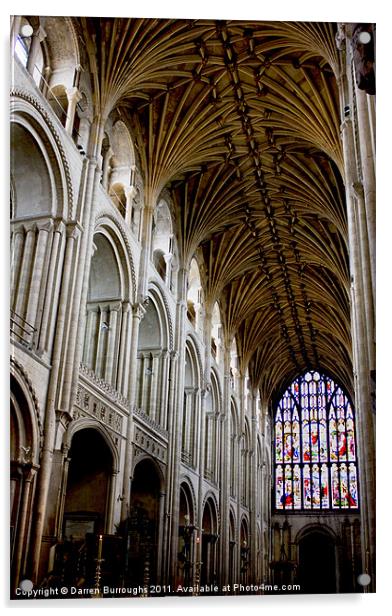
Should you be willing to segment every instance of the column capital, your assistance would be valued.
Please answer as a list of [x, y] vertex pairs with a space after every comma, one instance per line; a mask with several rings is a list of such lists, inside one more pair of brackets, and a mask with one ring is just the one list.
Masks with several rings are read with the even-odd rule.
[[66, 225], [63, 219], [61, 218], [55, 218], [53, 222], [53, 227], [55, 234], [56, 232], [62, 234], [64, 231], [66, 227]]
[[38, 231], [46, 231], [48, 232], [53, 229], [54, 225], [53, 219], [48, 219], [44, 220], [38, 220], [37, 223], [37, 227]]
[[30, 232], [31, 232], [35, 233], [37, 229], [37, 225], [36, 221], [27, 221], [29, 222], [25, 222], [23, 226], [26, 234]]
[[81, 232], [81, 228], [78, 222], [71, 222], [66, 225], [66, 232], [67, 238], [76, 239], [80, 236]]
[[133, 304], [132, 305], [132, 313], [134, 317], [141, 319], [144, 317], [146, 311], [146, 307], [148, 304], [148, 302], [137, 302]]

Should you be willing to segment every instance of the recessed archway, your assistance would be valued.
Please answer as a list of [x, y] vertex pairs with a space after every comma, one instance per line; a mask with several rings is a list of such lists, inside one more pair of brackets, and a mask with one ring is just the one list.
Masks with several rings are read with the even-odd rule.
[[154, 461], [149, 458], [144, 458], [135, 466], [132, 482], [129, 515], [127, 523], [128, 543], [126, 576], [129, 583], [136, 585], [157, 582], [157, 574], [160, 567], [161, 555], [160, 551], [161, 533], [160, 516], [161, 488], [162, 478]]
[[112, 453], [104, 438], [99, 431], [92, 428], [84, 428], [74, 434], [69, 452], [69, 461], [68, 476], [65, 500], [62, 532], [64, 540], [80, 543], [84, 543], [87, 533], [100, 534], [105, 532], [111, 504], [109, 500], [110, 490], [110, 480], [114, 466]]
[[326, 593], [333, 593], [337, 592], [337, 581], [336, 548], [332, 535], [320, 527], [308, 531], [301, 537], [298, 543], [298, 553], [299, 559], [298, 578], [302, 593], [309, 593], [313, 594]]

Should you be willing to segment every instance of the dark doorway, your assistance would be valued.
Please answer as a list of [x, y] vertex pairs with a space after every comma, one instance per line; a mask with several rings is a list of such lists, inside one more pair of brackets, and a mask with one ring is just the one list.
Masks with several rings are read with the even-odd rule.
[[70, 459], [64, 514], [63, 535], [66, 540], [82, 541], [87, 533], [103, 533], [105, 529], [105, 523], [107, 514], [109, 479], [112, 471], [113, 461], [111, 452], [103, 437], [96, 430], [88, 428], [81, 430], [74, 435], [69, 455]]
[[157, 584], [158, 562], [158, 555], [160, 487], [161, 483], [159, 474], [154, 463], [148, 459], [143, 459], [135, 468], [131, 491], [130, 514], [127, 523], [127, 582], [135, 585]]
[[332, 538], [326, 533], [319, 531], [311, 531], [299, 541], [299, 582], [301, 585], [301, 592], [309, 594], [336, 593], [336, 571], [335, 548]]

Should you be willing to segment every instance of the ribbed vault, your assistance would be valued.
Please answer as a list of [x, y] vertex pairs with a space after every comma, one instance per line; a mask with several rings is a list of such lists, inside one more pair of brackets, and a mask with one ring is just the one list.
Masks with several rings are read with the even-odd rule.
[[254, 386], [259, 386], [266, 398], [306, 367], [319, 367], [333, 375], [338, 374], [341, 383], [352, 391], [352, 382], [346, 213], [342, 175], [343, 163], [339, 133], [340, 117], [337, 85], [338, 59], [333, 24], [315, 23], [192, 20], [96, 19], [84, 18], [74, 22], [84, 41], [93, 81], [95, 115], [105, 118], [116, 112], [132, 127], [144, 179], [146, 198], [153, 206], [164, 188], [171, 191], [181, 259], [186, 266], [196, 252], [203, 258], [206, 303], [210, 308], [219, 301], [227, 342], [236, 336], [243, 370], [248, 366]]

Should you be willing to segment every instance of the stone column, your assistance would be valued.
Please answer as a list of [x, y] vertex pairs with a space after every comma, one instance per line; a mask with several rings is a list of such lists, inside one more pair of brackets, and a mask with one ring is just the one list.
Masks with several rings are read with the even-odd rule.
[[369, 254], [371, 273], [371, 282], [373, 303], [375, 302], [376, 292], [375, 288], [376, 284], [376, 191], [375, 168], [375, 160], [372, 146], [373, 140], [372, 130], [369, 120], [369, 114], [368, 99], [373, 95], [368, 95], [362, 90], [355, 85], [355, 93], [357, 105], [357, 117], [361, 163], [362, 178], [364, 195], [364, 203], [367, 232], [367, 241], [369, 245]]
[[161, 425], [165, 429], [167, 429], [168, 417], [167, 413], [168, 401], [168, 380], [170, 359], [170, 355], [168, 351], [162, 351], [162, 360], [161, 379], [157, 402], [159, 406], [159, 414], [157, 414], [157, 420]]
[[170, 351], [169, 379], [168, 386], [169, 386], [168, 399], [166, 410], [168, 436], [167, 462], [166, 485], [165, 518], [164, 551], [166, 557], [163, 562], [163, 578], [167, 583], [170, 570], [171, 556], [171, 496], [173, 492], [172, 479], [173, 481], [172, 465], [175, 449], [174, 429], [175, 421], [175, 403], [176, 385], [177, 365], [178, 353], [174, 351]]
[[31, 44], [30, 48], [29, 55], [26, 67], [28, 72], [33, 76], [36, 61], [41, 42], [45, 39], [46, 35], [41, 25], [39, 26], [36, 32], [32, 35], [31, 40]]
[[364, 292], [364, 301], [365, 317], [364, 324], [366, 332], [368, 360], [369, 362], [369, 369], [374, 370], [376, 366], [375, 361], [375, 307], [373, 302], [372, 287], [371, 262], [370, 258], [368, 236], [366, 222], [366, 218], [363, 185], [359, 182], [354, 182], [352, 186], [352, 197], [355, 208], [357, 227], [358, 233], [359, 257], [361, 265], [362, 284]]
[[159, 382], [159, 369], [160, 365], [161, 351], [152, 351], [152, 367], [151, 365], [152, 372], [151, 377], [150, 400], [150, 415], [153, 420], [159, 422], [159, 415], [157, 407], [158, 389], [161, 385]]
[[68, 101], [67, 115], [66, 119], [65, 128], [66, 132], [72, 137], [73, 132], [75, 115], [77, 103], [82, 97], [77, 87], [66, 88], [66, 93]]
[[221, 584], [224, 585], [229, 583], [229, 552], [230, 548], [229, 517], [230, 487], [230, 410], [230, 344], [226, 344], [224, 352], [224, 372], [223, 395], [222, 424], [222, 433], [220, 463], [220, 483], [221, 487], [220, 494], [220, 516], [221, 520], [220, 539], [221, 543], [220, 558]]
[[118, 363], [117, 388], [121, 392], [123, 396], [127, 397], [129, 384], [128, 382], [129, 370], [129, 363], [130, 355], [128, 351], [131, 343], [131, 305], [129, 301], [124, 301], [122, 305], [121, 333], [120, 340], [119, 360]]
[[25, 233], [26, 231], [22, 260], [20, 270], [19, 280], [15, 306], [15, 311], [18, 316], [25, 318], [25, 314], [27, 299], [29, 293], [31, 276], [31, 271], [35, 246], [36, 236], [36, 222], [25, 226]]
[[106, 355], [105, 376], [105, 381], [115, 386], [115, 365], [114, 363], [116, 355], [116, 344], [118, 337], [118, 317], [121, 306], [120, 302], [109, 306], [109, 320], [108, 325], [109, 325]]
[[104, 368], [106, 356], [107, 343], [107, 339], [109, 331], [108, 316], [108, 307], [104, 305], [100, 305], [100, 316], [98, 338], [96, 358], [95, 367], [95, 372], [99, 377], [104, 378]]
[[250, 474], [250, 489], [249, 502], [250, 524], [250, 577], [252, 581], [256, 582], [257, 563], [256, 564], [257, 552], [257, 493], [258, 489], [257, 482], [257, 400], [257, 391], [253, 389], [251, 399], [251, 411], [252, 415], [251, 426], [251, 432], [250, 437], [251, 441], [250, 446], [251, 450], [249, 453], [248, 462]]
[[354, 148], [352, 123], [350, 119], [346, 119], [341, 126], [342, 135], [345, 170], [350, 266], [352, 281], [351, 289], [352, 297], [351, 309], [354, 365], [355, 377], [355, 405], [356, 409], [359, 456], [359, 477], [361, 500], [361, 521], [363, 569], [370, 574], [374, 585], [375, 543], [375, 462], [374, 431], [370, 390], [370, 374], [367, 347], [366, 327], [364, 322], [365, 308], [359, 245], [359, 231], [355, 215], [355, 208], [351, 188], [356, 179], [355, 166], [355, 152]]
[[87, 309], [86, 325], [86, 329], [84, 339], [83, 356], [82, 360], [85, 365], [90, 368], [93, 366], [93, 352], [95, 344], [96, 331], [97, 327], [97, 306], [88, 306]]
[[62, 459], [61, 463], [62, 473], [59, 491], [58, 501], [56, 509], [56, 520], [55, 527], [54, 531], [58, 541], [60, 541], [62, 537], [63, 529], [63, 523], [65, 503], [68, 479], [69, 467], [71, 459], [69, 456], [69, 448], [68, 444], [63, 444], [62, 451]]
[[179, 271], [178, 290], [179, 299], [177, 303], [176, 312], [176, 326], [175, 349], [178, 353], [177, 371], [175, 378], [175, 397], [173, 405], [173, 425], [170, 440], [171, 440], [172, 456], [169, 467], [171, 492], [170, 497], [171, 533], [170, 560], [169, 581], [174, 582], [176, 573], [176, 567], [178, 543], [179, 491], [179, 483], [181, 459], [182, 426], [183, 412], [184, 378], [185, 374], [185, 351], [186, 337], [185, 333], [186, 319], [187, 269], [182, 267]]
[[44, 222], [38, 221], [37, 225], [38, 233], [36, 243], [36, 247], [28, 297], [26, 317], [27, 322], [31, 323], [35, 328], [36, 324], [37, 308], [39, 298], [41, 291], [42, 277], [45, 258], [48, 240], [49, 232], [51, 232], [53, 227], [53, 220], [49, 220]]
[[21, 268], [21, 262], [23, 253], [24, 241], [24, 229], [22, 224], [18, 224], [13, 229], [11, 248], [11, 290], [10, 288], [11, 305], [12, 309], [15, 305], [16, 295], [16, 291], [18, 284], [19, 275]]
[[25, 556], [27, 540], [28, 524], [28, 514], [30, 507], [32, 487], [36, 473], [39, 467], [30, 464], [23, 467], [23, 484], [20, 509], [18, 518], [17, 527], [16, 543], [14, 551], [14, 557], [13, 561], [15, 588], [19, 586], [21, 571], [23, 575], [23, 563]]
[[111, 168], [110, 167], [110, 162], [111, 158], [113, 155], [113, 151], [111, 147], [108, 147], [104, 153], [104, 157], [102, 163], [102, 185], [107, 192], [109, 189], [109, 176]]
[[165, 498], [166, 494], [164, 492], [160, 492], [159, 505], [159, 515], [158, 530], [159, 528], [157, 551], [157, 583], [160, 584], [164, 583], [165, 581], [162, 564], [164, 552], [163, 550], [163, 546], [165, 534]]
[[68, 305], [70, 290], [71, 274], [74, 257], [76, 250], [76, 240], [79, 233], [75, 225], [69, 225], [67, 229], [67, 241], [65, 250], [61, 290], [57, 316], [55, 337], [52, 358], [52, 367], [48, 389], [43, 433], [44, 435], [37, 486], [37, 492], [32, 531], [31, 559], [32, 563], [31, 579], [35, 583], [37, 582], [41, 545], [51, 474], [56, 421], [55, 408], [58, 392], [58, 382], [61, 363], [63, 355], [63, 347], [65, 339], [65, 329], [68, 313]]
[[111, 535], [114, 531], [113, 524], [116, 487], [118, 471], [117, 469], [113, 469], [111, 474], [110, 481], [108, 497], [105, 519], [105, 532]]
[[138, 342], [140, 322], [145, 313], [145, 307], [139, 303], [135, 303], [132, 307], [132, 323], [131, 346], [129, 353], [129, 387], [128, 391], [129, 413], [127, 428], [126, 445], [123, 478], [123, 483], [122, 494], [123, 498], [121, 508], [121, 520], [126, 520], [129, 513], [131, 477], [133, 445], [133, 412], [135, 405], [137, 382], [136, 384]]
[[147, 296], [148, 274], [147, 276], [148, 268], [148, 264], [150, 260], [152, 233], [152, 225], [154, 208], [152, 203], [144, 206], [143, 211], [141, 246], [141, 251], [138, 286], [138, 297], [143, 298]]
[[47, 278], [47, 282], [45, 295], [42, 312], [41, 326], [39, 334], [39, 340], [38, 345], [40, 349], [49, 351], [49, 337], [50, 323], [54, 316], [56, 310], [57, 298], [57, 294], [55, 293], [56, 281], [55, 277], [58, 272], [58, 261], [61, 257], [60, 252], [62, 248], [62, 239], [65, 229], [65, 223], [61, 220], [54, 221], [52, 244], [50, 254], [50, 260]]

